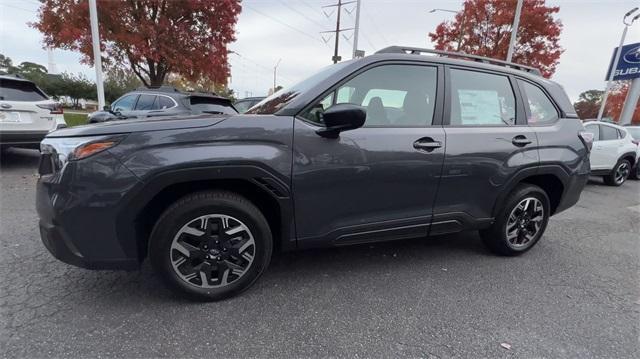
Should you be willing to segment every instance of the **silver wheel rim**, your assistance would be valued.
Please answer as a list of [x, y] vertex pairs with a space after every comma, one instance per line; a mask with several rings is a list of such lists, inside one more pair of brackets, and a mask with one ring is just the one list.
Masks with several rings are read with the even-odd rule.
[[617, 168], [615, 172], [615, 182], [619, 184], [625, 181], [628, 176], [630, 172], [628, 163], [625, 162], [620, 164]]
[[511, 212], [508, 219], [505, 231], [508, 244], [515, 249], [522, 249], [531, 245], [541, 229], [545, 216], [544, 208], [541, 201], [534, 197], [527, 197], [518, 203]]
[[209, 214], [191, 220], [180, 229], [174, 237], [171, 244], [169, 256], [174, 271], [184, 282], [199, 288], [220, 288], [235, 282], [245, 275], [253, 263], [256, 251], [254, 238], [247, 225], [236, 218], [227, 215], [215, 214]]

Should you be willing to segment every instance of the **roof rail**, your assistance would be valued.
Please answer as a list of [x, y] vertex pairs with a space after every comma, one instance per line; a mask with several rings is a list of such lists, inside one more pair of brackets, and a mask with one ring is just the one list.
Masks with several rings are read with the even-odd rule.
[[438, 55], [446, 57], [452, 57], [465, 59], [470, 59], [479, 62], [503, 66], [527, 72], [535, 75], [542, 76], [541, 72], [539, 69], [532, 67], [496, 59], [475, 55], [468, 54], [461, 52], [452, 52], [437, 50], [412, 47], [395, 46], [391, 46], [375, 52], [378, 54], [391, 53], [418, 54], [417, 55], [425, 53]]
[[155, 87], [150, 87], [142, 86], [137, 88], [136, 91], [146, 91], [167, 92], [180, 92], [176, 87], [168, 85], [161, 85], [163, 86]]

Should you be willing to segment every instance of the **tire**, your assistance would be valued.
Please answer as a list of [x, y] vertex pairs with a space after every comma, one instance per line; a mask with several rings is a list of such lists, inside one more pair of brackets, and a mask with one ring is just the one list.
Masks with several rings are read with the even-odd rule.
[[629, 177], [630, 178], [634, 180], [640, 180], [640, 163], [636, 163], [636, 166], [633, 168]]
[[209, 191], [190, 194], [182, 198], [172, 205], [161, 215], [152, 232], [149, 245], [149, 253], [151, 264], [170, 288], [193, 299], [207, 301], [221, 300], [238, 294], [249, 288], [259, 277], [267, 267], [270, 261], [273, 247], [272, 235], [267, 221], [258, 208], [247, 199], [233, 192], [221, 191]]
[[546, 192], [537, 186], [529, 184], [519, 184], [507, 198], [503, 207], [499, 212], [492, 226], [487, 229], [480, 231], [480, 235], [485, 245], [493, 252], [500, 255], [509, 256], [519, 255], [531, 249], [541, 238], [547, 226], [550, 215], [550, 202]]
[[621, 186], [626, 180], [629, 176], [631, 172], [631, 166], [629, 161], [625, 159], [621, 159], [614, 167], [611, 172], [611, 173], [603, 177], [605, 183], [610, 186]]

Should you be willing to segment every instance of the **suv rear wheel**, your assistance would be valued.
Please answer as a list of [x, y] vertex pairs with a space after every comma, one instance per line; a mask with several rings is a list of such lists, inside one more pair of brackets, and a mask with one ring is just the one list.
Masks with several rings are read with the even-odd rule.
[[616, 165], [613, 169], [609, 175], [603, 177], [606, 184], [612, 186], [619, 186], [623, 184], [629, 176], [631, 172], [631, 165], [629, 161], [625, 159], [621, 159]]
[[235, 193], [223, 191], [210, 191], [191, 194], [181, 199], [166, 210], [157, 222], [151, 236], [149, 252], [152, 265], [172, 289], [177, 290], [199, 300], [219, 300], [238, 294], [251, 286], [268, 266], [272, 251], [272, 235], [266, 220], [258, 208], [245, 198]]
[[550, 202], [546, 192], [537, 186], [529, 184], [519, 184], [506, 200], [505, 205], [497, 215], [493, 224], [490, 228], [480, 231], [481, 237], [489, 249], [498, 254], [512, 256], [521, 254], [532, 248], [542, 236], [546, 228], [550, 214]]

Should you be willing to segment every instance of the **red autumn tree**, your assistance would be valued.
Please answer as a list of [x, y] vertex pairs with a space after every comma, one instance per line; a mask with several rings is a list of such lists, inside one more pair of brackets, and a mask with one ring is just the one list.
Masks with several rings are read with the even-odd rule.
[[[184, 0], [180, 1], [162, 0], [131, 0], [125, 1], [97, 0], [99, 27], [103, 60], [107, 66], [128, 66], [146, 86], [160, 86], [170, 72], [192, 80], [206, 79], [215, 83], [226, 84], [229, 73], [227, 44], [235, 40], [235, 26], [241, 7], [239, 0]], [[93, 64], [88, 0], [44, 0], [39, 10], [37, 23], [30, 24], [43, 33], [46, 46], [82, 52], [84, 63]]]
[[[623, 82], [617, 82], [615, 86], [611, 91], [608, 97], [607, 102], [605, 106], [605, 116], [614, 119], [614, 121], [619, 122], [622, 111], [627, 95], [630, 86], [630, 82], [625, 81]], [[640, 124], [640, 100], [637, 104], [632, 117], [631, 123], [636, 124]]]
[[[463, 9], [457, 13], [453, 21], [445, 21], [438, 25], [433, 33], [428, 34], [434, 44], [437, 50], [456, 51], [503, 60], [506, 59], [516, 7], [516, 0], [466, 0], [463, 4]], [[559, 39], [562, 28], [562, 21], [554, 19], [553, 15], [559, 11], [559, 7], [547, 7], [544, 0], [524, 0], [512, 62], [532, 66], [540, 69], [545, 77], [549, 77], [556, 71], [556, 66], [563, 51], [559, 44]]]

